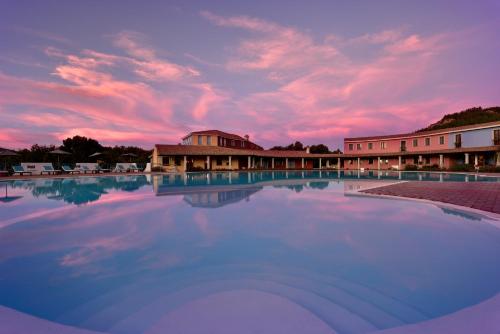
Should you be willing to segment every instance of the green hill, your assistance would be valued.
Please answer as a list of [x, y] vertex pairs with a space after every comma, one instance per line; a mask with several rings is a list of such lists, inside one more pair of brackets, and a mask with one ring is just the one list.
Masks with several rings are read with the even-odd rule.
[[439, 121], [423, 129], [416, 131], [418, 132], [448, 128], [461, 126], [475, 124], [485, 123], [489, 122], [500, 121], [500, 106], [487, 108], [477, 107], [472, 108], [459, 112], [451, 114], [446, 115]]

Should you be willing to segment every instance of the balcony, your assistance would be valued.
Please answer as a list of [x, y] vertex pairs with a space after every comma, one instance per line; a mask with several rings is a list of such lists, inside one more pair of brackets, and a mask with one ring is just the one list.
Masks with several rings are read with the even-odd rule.
[[455, 142], [455, 148], [461, 148], [462, 147], [462, 143], [460, 142]]

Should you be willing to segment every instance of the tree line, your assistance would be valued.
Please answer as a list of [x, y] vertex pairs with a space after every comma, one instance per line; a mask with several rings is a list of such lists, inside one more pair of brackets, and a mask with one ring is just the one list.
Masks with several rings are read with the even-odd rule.
[[[94, 139], [81, 136], [76, 136], [63, 140], [61, 146], [49, 145], [41, 145], [35, 144], [28, 148], [17, 151], [18, 156], [12, 159], [29, 162], [50, 162], [55, 163], [58, 159], [56, 155], [48, 153], [56, 149], [60, 149], [71, 154], [69, 155], [60, 155], [59, 160], [67, 163], [90, 162], [95, 162], [98, 160], [106, 163], [127, 162], [130, 160], [133, 162], [144, 163], [148, 162], [152, 151], [143, 149], [135, 146], [104, 146]], [[103, 153], [94, 157], [89, 157], [95, 153]], [[123, 156], [123, 154], [129, 154], [131, 153], [137, 156]]]
[[[310, 153], [322, 154], [333, 153], [341, 153], [343, 152], [339, 149], [333, 150], [335, 151], [330, 151], [330, 150], [327, 145], [321, 144], [316, 144], [318, 145], [313, 145], [309, 146]], [[287, 146], [275, 146], [269, 149], [272, 150], [279, 150], [277, 151], [283, 150], [304, 151], [306, 150], [306, 146], [303, 145], [300, 141], [296, 141], [295, 143], [290, 144]]]

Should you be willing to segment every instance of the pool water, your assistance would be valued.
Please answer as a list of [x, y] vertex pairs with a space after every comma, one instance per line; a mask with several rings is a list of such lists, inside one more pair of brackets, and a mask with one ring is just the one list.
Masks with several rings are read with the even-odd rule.
[[500, 291], [500, 231], [498, 222], [484, 216], [436, 205], [404, 200], [389, 200], [363, 196], [349, 190], [366, 181], [416, 179], [442, 181], [499, 181], [493, 178], [468, 177], [458, 174], [378, 173], [294, 172], [234, 173], [193, 173], [181, 175], [132, 176], [18, 180], [1, 182], [0, 217], [0, 306], [0, 313], [7, 312], [31, 316], [15, 318], [37, 334], [42, 320], [69, 326], [60, 328], [72, 333], [74, 329], [111, 333], [375, 333], [410, 325], [440, 319], [497, 298]]

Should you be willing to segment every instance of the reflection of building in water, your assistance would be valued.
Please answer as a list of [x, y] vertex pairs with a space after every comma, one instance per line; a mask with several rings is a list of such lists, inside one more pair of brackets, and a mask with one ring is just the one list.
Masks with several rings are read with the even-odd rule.
[[344, 193], [348, 194], [350, 193], [354, 193], [371, 188], [375, 187], [379, 187], [392, 184], [397, 182], [399, 181], [385, 180], [381, 181], [377, 180], [359, 179], [361, 180], [347, 180], [347, 179], [343, 181], [344, 189]]
[[263, 189], [262, 187], [253, 187], [251, 188], [242, 189], [238, 190], [218, 191], [207, 191], [190, 193], [184, 195], [184, 200], [192, 206], [195, 207], [213, 208], [220, 207], [230, 204], [236, 203], [244, 199], [248, 199], [253, 194]]

